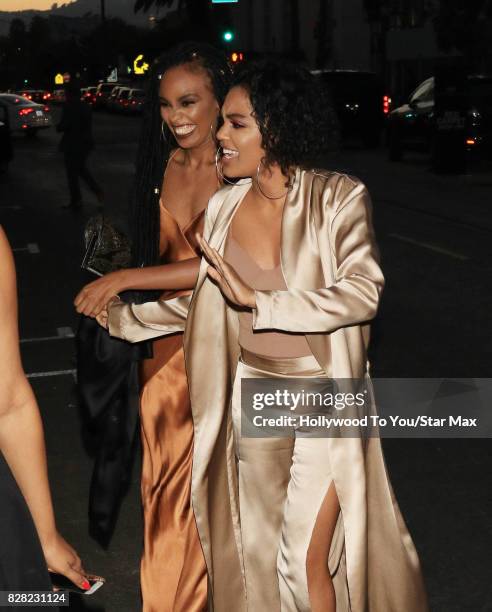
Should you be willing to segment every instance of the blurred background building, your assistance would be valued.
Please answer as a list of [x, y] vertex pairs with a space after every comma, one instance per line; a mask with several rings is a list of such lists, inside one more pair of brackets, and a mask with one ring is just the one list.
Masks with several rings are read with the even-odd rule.
[[437, 64], [463, 63], [472, 72], [492, 72], [492, 1], [480, 0], [470, 4], [463, 0], [241, 0], [234, 3], [215, 3], [211, 0], [75, 0], [67, 4], [54, 3], [48, 11], [0, 12], [0, 87], [17, 87], [26, 79], [47, 87], [54, 73], [69, 71], [87, 72], [89, 81], [104, 79], [110, 66], [131, 67], [134, 57], [141, 53], [150, 61], [166, 48], [185, 38], [204, 39], [221, 46], [237, 61], [263, 55], [286, 56], [303, 62], [311, 68], [350, 69], [376, 72], [396, 100], [405, 97], [414, 86], [432, 74]]
[[250, 49], [260, 53], [281, 54], [305, 60], [311, 67], [369, 69], [371, 64], [370, 55], [370, 30], [362, 0], [324, 0], [309, 2], [274, 0], [252, 0], [238, 4], [231, 11], [231, 21], [238, 34], [237, 44], [245, 49]]

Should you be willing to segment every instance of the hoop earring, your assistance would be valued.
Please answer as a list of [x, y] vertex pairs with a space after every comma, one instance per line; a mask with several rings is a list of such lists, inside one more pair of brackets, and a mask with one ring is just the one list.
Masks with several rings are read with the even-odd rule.
[[221, 150], [221, 147], [218, 147], [216, 151], [215, 161], [216, 167], [216, 171], [220, 181], [231, 185], [235, 185], [237, 183], [228, 180], [223, 173], [218, 159], [219, 155], [219, 151]]
[[[226, 178], [222, 171], [218, 161], [219, 152], [221, 149], [221, 147], [218, 147], [216, 153], [215, 159], [216, 169], [217, 174], [220, 180], [228, 184], [232, 185], [236, 185], [238, 183], [229, 180]], [[253, 183], [253, 179], [249, 179], [251, 180], [249, 182]]]
[[263, 166], [263, 160], [260, 160], [260, 161], [257, 167], [256, 174], [256, 183], [261, 194], [268, 199], [274, 200], [275, 199], [279, 199], [286, 196], [291, 190], [293, 188], [289, 179], [289, 185], [285, 193], [278, 196], [270, 196], [265, 193], [262, 188], [260, 182], [259, 178], [260, 168], [262, 164]]
[[167, 142], [167, 137], [165, 134], [165, 129], [164, 127], [165, 123], [163, 119], [161, 126], [161, 135], [162, 139], [166, 144]]

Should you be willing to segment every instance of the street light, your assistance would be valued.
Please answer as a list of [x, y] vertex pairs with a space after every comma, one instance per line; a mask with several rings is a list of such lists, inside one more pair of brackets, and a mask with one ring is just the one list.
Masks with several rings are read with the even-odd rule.
[[235, 36], [233, 31], [229, 30], [227, 30], [223, 33], [222, 37], [225, 42], [229, 42], [228, 43], [233, 41]]

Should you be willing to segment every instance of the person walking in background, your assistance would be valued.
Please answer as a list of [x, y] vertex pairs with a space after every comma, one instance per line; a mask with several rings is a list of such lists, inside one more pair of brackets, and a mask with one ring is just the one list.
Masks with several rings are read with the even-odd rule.
[[77, 84], [69, 84], [66, 88], [66, 101], [63, 107], [61, 119], [57, 127], [57, 131], [63, 134], [60, 143], [60, 150], [64, 155], [65, 166], [70, 196], [70, 202], [62, 207], [74, 210], [80, 209], [82, 205], [82, 197], [79, 179], [82, 179], [102, 205], [103, 199], [103, 191], [87, 167], [88, 157], [94, 146], [94, 142], [92, 134], [92, 120], [90, 107], [82, 101], [80, 89]]
[[79, 556], [57, 531], [49, 488], [42, 424], [36, 400], [21, 365], [19, 350], [15, 269], [11, 250], [4, 232], [0, 225], [0, 342], [3, 352], [0, 364], [0, 546], [0, 591], [37, 590], [48, 591], [52, 589], [48, 569], [64, 575], [77, 585], [85, 590], [90, 588]]

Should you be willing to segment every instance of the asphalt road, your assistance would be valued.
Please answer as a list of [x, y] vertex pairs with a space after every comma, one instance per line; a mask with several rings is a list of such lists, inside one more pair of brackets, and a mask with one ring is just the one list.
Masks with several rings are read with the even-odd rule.
[[[373, 377], [428, 377], [476, 378], [488, 376], [492, 359], [491, 316], [492, 171], [487, 163], [462, 176], [436, 176], [429, 171], [425, 155], [411, 154], [403, 163], [389, 164], [383, 150], [365, 151], [353, 146], [322, 164], [360, 177], [366, 182], [373, 199], [376, 232], [381, 251], [386, 284], [380, 312], [374, 324], [371, 357]], [[57, 149], [58, 135], [49, 129], [34, 140], [15, 138], [16, 157], [7, 175], [0, 176], [0, 219], [15, 251], [18, 274], [23, 359], [40, 404], [45, 423], [51, 480], [59, 528], [83, 556], [87, 568], [108, 578], [107, 585], [87, 601], [73, 601], [72, 608], [104, 612], [135, 612], [139, 610], [138, 569], [141, 540], [141, 517], [138, 495], [138, 465], [134, 471], [131, 490], [126, 498], [111, 547], [105, 552], [87, 534], [87, 496], [92, 463], [82, 443], [75, 390], [73, 335], [78, 324], [71, 300], [87, 277], [80, 271], [84, 222], [96, 212], [97, 202], [86, 192], [84, 211], [74, 214], [60, 208], [68, 199], [62, 161]], [[427, 440], [384, 440], [388, 466], [399, 503], [420, 554], [434, 612], [484, 612], [492, 610], [490, 567], [492, 501], [486, 481], [492, 464], [490, 440]], [[106, 192], [106, 212], [124, 229], [140, 119], [100, 114], [94, 115], [97, 146], [90, 163]]]

